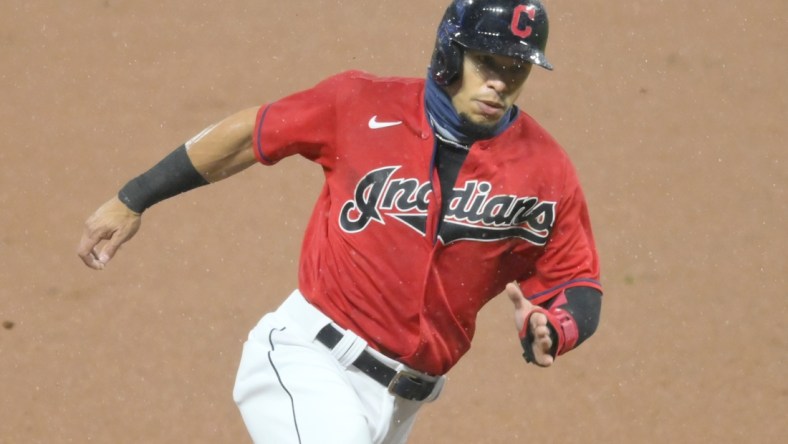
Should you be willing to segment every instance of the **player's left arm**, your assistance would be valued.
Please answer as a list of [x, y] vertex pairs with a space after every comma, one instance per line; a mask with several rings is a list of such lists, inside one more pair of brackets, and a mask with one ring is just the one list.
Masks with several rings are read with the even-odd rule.
[[515, 306], [515, 314], [526, 361], [542, 366], [550, 366], [555, 358], [575, 348], [594, 334], [599, 322], [602, 297], [602, 286], [600, 282], [599, 258], [594, 241], [586, 199], [573, 168], [567, 157], [565, 171], [563, 191], [556, 205], [555, 220], [544, 252], [537, 261], [535, 273], [523, 280], [509, 285], [505, 290]]

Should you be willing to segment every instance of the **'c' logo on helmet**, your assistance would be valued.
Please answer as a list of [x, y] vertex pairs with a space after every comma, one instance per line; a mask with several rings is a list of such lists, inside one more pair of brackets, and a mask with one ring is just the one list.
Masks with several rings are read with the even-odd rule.
[[514, 35], [524, 39], [528, 37], [532, 34], [533, 28], [527, 25], [523, 28], [520, 27], [521, 16], [525, 13], [531, 22], [535, 21], [536, 15], [536, 7], [533, 5], [519, 5], [514, 10], [511, 25], [511, 30]]

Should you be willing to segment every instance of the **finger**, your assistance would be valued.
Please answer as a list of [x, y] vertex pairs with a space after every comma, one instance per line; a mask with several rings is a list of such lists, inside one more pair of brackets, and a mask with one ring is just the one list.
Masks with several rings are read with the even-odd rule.
[[533, 306], [524, 296], [518, 284], [514, 283], [508, 283], [505, 288], [504, 291], [514, 306], [514, 317], [515, 327], [520, 335], [524, 336], [528, 326], [526, 323], [527, 316]]
[[547, 327], [547, 317], [542, 313], [537, 311], [530, 316], [530, 326], [533, 332], [540, 327]]
[[88, 234], [87, 229], [81, 239], [77, 249], [77, 254], [88, 267], [95, 269], [102, 269], [103, 265], [97, 258], [95, 247], [101, 240], [101, 236], [92, 236]]
[[535, 359], [537, 364], [544, 367], [550, 366], [553, 362], [553, 358], [550, 352], [552, 345], [552, 340], [550, 331], [547, 325], [547, 317], [542, 313], [532, 313], [530, 320], [531, 333], [533, 334], [534, 340], [532, 345]]
[[523, 318], [534, 306], [524, 295], [522, 291], [517, 283], [510, 283], [506, 285], [506, 286], [504, 291], [514, 305], [515, 311], [523, 311]]
[[514, 283], [508, 283], [505, 288], [505, 291], [511, 302], [515, 305], [515, 309], [519, 309], [523, 307], [523, 303], [525, 299], [518, 285]]
[[93, 247], [91, 250], [91, 253], [90, 253], [93, 259], [98, 260], [99, 255], [97, 247]]
[[535, 339], [532, 345], [533, 349], [534, 356], [536, 363], [542, 366], [548, 366], [553, 363], [553, 358], [551, 354], [550, 355], [550, 350], [552, 343], [551, 339], [549, 338], [539, 338]]
[[548, 327], [544, 326], [539, 326], [534, 329], [532, 329], [533, 334], [536, 339], [550, 339], [550, 331]]
[[126, 239], [118, 233], [116, 232], [110, 239], [103, 247], [97, 257], [99, 262], [105, 265], [113, 258], [118, 250], [122, 244]]
[[537, 362], [543, 367], [549, 367], [553, 362], [553, 357], [548, 354], [544, 354], [540, 356], [536, 355]]
[[540, 333], [540, 338], [539, 336], [538, 342], [543, 352], [548, 353], [550, 352], [552, 345], [552, 339], [550, 336], [549, 330], [545, 329], [546, 331]]

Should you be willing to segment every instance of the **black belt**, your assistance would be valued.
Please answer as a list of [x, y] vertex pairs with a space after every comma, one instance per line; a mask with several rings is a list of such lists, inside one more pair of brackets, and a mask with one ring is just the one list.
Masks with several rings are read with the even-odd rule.
[[[365, 349], [353, 363], [354, 366], [387, 388], [389, 392], [409, 400], [421, 401], [427, 398], [433, 391], [438, 381], [429, 381], [422, 379], [418, 373], [403, 371], [397, 371], [384, 364]], [[334, 348], [343, 337], [343, 333], [338, 330], [329, 323], [319, 331], [316, 337], [317, 340], [330, 349]]]

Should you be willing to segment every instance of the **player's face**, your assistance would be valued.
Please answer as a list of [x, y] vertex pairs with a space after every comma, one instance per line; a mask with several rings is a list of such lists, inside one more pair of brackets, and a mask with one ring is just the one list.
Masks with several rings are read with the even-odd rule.
[[488, 127], [496, 124], [516, 101], [531, 70], [531, 64], [518, 59], [466, 49], [464, 59], [462, 78], [448, 87], [448, 91], [452, 98], [452, 102], [457, 112], [472, 124]]

